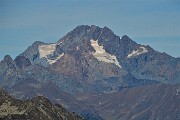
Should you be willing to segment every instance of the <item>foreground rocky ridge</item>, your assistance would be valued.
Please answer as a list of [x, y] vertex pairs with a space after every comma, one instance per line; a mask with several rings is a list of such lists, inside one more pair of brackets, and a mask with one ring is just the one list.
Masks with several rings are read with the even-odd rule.
[[39, 120], [83, 120], [75, 114], [70, 113], [61, 106], [62, 105], [57, 104], [53, 105], [49, 100], [42, 96], [37, 97], [27, 100], [23, 100], [25, 101], [14, 99], [5, 92], [6, 91], [0, 90], [0, 119], [8, 120], [17, 119], [17, 120], [19, 119]]

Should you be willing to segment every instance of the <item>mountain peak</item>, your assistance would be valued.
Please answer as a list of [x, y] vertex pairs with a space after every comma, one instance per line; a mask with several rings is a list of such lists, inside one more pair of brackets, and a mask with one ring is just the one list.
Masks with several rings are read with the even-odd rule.
[[10, 55], [5, 55], [4, 59], [1, 61], [1, 64], [5, 64], [9, 66], [14, 66], [15, 64], [13, 60]]
[[108, 31], [113, 32], [111, 29], [106, 26], [103, 28], [103, 31]]
[[56, 43], [61, 44], [63, 42], [68, 42], [70, 45], [73, 41], [73, 43], [75, 42], [79, 42], [85, 39], [88, 40], [93, 39], [97, 39], [99, 34], [100, 34], [100, 32], [102, 29], [97, 26], [93, 25], [90, 26], [86, 25], [80, 25], [78, 26], [74, 29], [68, 33]]
[[92, 26], [86, 25], [80, 25], [78, 26], [74, 29], [68, 33], [61, 39], [56, 43], [62, 43], [62, 41], [67, 41], [71, 42], [73, 41], [75, 42], [86, 39], [87, 40], [91, 40], [91, 39], [103, 41], [106, 40], [111, 40], [116, 37], [116, 36], [112, 30], [106, 26], [102, 28], [99, 27], [95, 25], [90, 25]]
[[5, 55], [4, 60], [5, 61], [13, 61], [13, 60], [10, 55]]
[[80, 25], [78, 26], [71, 31], [75, 31], [79, 30], [79, 31], [91, 29], [92, 30], [101, 28], [95, 25]]
[[130, 39], [128, 35], [124, 35], [120, 38], [123, 40], [129, 40]]
[[80, 25], [78, 26], [74, 29], [71, 31], [79, 31], [86, 30], [90, 28], [90, 26], [86, 25]]

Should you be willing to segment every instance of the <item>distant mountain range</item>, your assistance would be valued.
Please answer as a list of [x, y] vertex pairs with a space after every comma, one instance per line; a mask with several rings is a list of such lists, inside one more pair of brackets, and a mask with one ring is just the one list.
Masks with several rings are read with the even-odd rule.
[[[161, 106], [157, 105], [157, 100], [150, 102], [156, 95], [153, 93], [148, 91], [154, 90], [160, 96], [157, 96], [158, 100], [162, 99], [167, 96], [166, 100], [163, 101], [169, 103], [162, 107], [166, 107], [170, 104], [177, 106], [172, 108], [172, 112], [170, 112], [169, 117], [175, 119], [180, 117], [180, 112], [173, 109], [179, 109], [177, 105], [179, 99], [179, 92], [175, 95], [174, 91], [178, 91], [180, 87], [178, 87], [180, 82], [180, 58], [175, 58], [165, 53], [161, 53], [148, 46], [138, 44], [125, 35], [121, 37], [117, 36], [107, 27], [102, 28], [95, 26], [82, 25], [77, 27], [55, 43], [46, 43], [38, 41], [35, 42], [13, 60], [9, 55], [6, 55], [0, 63], [0, 86], [3, 88], [16, 98], [23, 99], [28, 99], [37, 96], [42, 95], [48, 98], [54, 103], [59, 103], [71, 112], [75, 112], [85, 118], [90, 120], [109, 119], [119, 120], [120, 119], [146, 119], [145, 116], [151, 119], [168, 119], [167, 116], [161, 116], [162, 112], [149, 114], [143, 110], [150, 112], [159, 110]], [[140, 105], [141, 100], [138, 101], [130, 96], [138, 97], [143, 100], [146, 95], [145, 103], [142, 103], [142, 108], [133, 110], [127, 106], [121, 110], [121, 105], [118, 107], [114, 107], [118, 104], [125, 104], [124, 102], [129, 105]], [[117, 98], [117, 95], [121, 97], [128, 95], [126, 94], [131, 94], [125, 99]], [[100, 95], [102, 95], [102, 99], [108, 99], [103, 102], [98, 101]], [[178, 100], [172, 101], [167, 97], [178, 99]], [[171, 95], [165, 90], [173, 91]], [[133, 101], [125, 101], [131, 97]], [[114, 99], [118, 99], [114, 103]], [[158, 107], [155, 110], [154, 106]], [[174, 114], [178, 115], [173, 117]], [[142, 92], [147, 91], [147, 93]], [[138, 114], [137, 112], [142, 112]]]

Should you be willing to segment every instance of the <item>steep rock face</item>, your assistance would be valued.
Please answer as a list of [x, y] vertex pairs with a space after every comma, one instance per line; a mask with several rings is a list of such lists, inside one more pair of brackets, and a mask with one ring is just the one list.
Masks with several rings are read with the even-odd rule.
[[38, 58], [39, 54], [38, 47], [39, 45], [43, 45], [45, 43], [38, 41], [35, 42], [24, 51], [21, 55], [26, 57], [32, 62], [30, 63], [34, 63], [34, 61]]
[[171, 119], [176, 120], [180, 119], [180, 84], [174, 85], [160, 84], [158, 85], [151, 85], [138, 87], [123, 89], [122, 91], [104, 94], [100, 94], [86, 95], [81, 98], [81, 100], [86, 102], [87, 104], [88, 105], [94, 107], [97, 112], [103, 119], [108, 120], [112, 119], [115, 120], [146, 120], [144, 119], [151, 120], [157, 120], [161, 119], [165, 120], [169, 120]]
[[17, 56], [14, 61], [15, 61], [16, 65], [20, 68], [24, 68], [31, 65], [31, 63], [28, 58], [26, 58], [23, 56]]
[[119, 53], [123, 54], [119, 56], [123, 57], [127, 57], [130, 52], [139, 47], [139, 45], [135, 42], [130, 39], [127, 35], [123, 35], [119, 41], [119, 47], [120, 51], [123, 51]]
[[33, 99], [23, 101], [14, 99], [12, 98], [6, 93], [2, 90], [0, 90], [0, 118], [3, 119], [9, 120], [14, 119], [25, 119], [34, 120], [32, 119], [39, 120], [78, 120], [83, 120], [75, 114], [70, 113], [64, 109], [61, 105], [57, 104], [53, 105], [52, 104], [49, 100], [41, 96], [33, 98]]
[[19, 73], [19, 69], [13, 60], [9, 55], [6, 55], [2, 61], [0, 63], [0, 84], [1, 82], [0, 86], [4, 86], [8, 85], [10, 86], [14, 85], [18, 78], [19, 77], [17, 77]]
[[137, 78], [152, 79], [156, 79], [158, 81], [166, 83], [172, 83], [178, 80], [173, 78], [175, 74], [174, 74], [177, 69], [175, 69], [175, 66], [178, 64], [177, 59], [174, 58], [164, 53], [160, 53], [153, 50], [149, 48], [147, 53], [137, 57], [138, 56], [133, 57], [129, 59], [130, 64], [128, 66], [130, 65], [129, 69], [132, 74]]
[[175, 80], [174, 83], [179, 83], [180, 77], [180, 73], [179, 75], [180, 71], [180, 58], [178, 58], [176, 62], [176, 66], [174, 70], [175, 70], [173, 78]]

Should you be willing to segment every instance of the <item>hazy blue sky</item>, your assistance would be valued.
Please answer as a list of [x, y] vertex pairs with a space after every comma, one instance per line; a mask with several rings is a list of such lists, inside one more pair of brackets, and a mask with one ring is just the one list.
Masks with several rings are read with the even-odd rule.
[[2, 60], [5, 54], [10, 54], [13, 58], [22, 52], [35, 41], [55, 42], [62, 37], [68, 32], [76, 27], [76, 26], [84, 24], [89, 25], [97, 25], [101, 27], [106, 26], [113, 30], [115, 34], [121, 36], [125, 34], [131, 38], [138, 43], [149, 45], [156, 50], [167, 53], [175, 57], [180, 57], [180, 0], [0, 0], [0, 60]]

